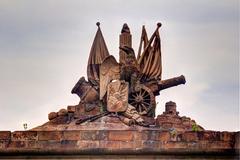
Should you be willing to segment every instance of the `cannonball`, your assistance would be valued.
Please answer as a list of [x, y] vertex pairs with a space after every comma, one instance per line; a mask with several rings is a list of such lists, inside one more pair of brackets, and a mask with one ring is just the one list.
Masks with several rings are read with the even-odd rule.
[[48, 115], [48, 119], [51, 120], [57, 117], [59, 115], [55, 112], [50, 112]]

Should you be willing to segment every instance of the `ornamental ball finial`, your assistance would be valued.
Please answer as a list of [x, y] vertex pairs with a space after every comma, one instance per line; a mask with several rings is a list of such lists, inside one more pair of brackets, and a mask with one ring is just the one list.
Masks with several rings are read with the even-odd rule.
[[162, 25], [159, 21], [157, 24], [158, 27], [161, 27]]
[[95, 24], [99, 27], [100, 26], [100, 22], [98, 22]]

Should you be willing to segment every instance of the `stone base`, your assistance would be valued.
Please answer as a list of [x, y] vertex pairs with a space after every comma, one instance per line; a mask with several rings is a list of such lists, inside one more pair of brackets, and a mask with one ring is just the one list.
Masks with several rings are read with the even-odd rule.
[[[92, 122], [87, 121], [78, 125], [76, 123], [77, 120], [70, 114], [81, 113], [83, 112], [74, 112], [74, 108], [68, 107], [68, 115], [65, 110], [61, 110], [57, 113], [57, 117], [40, 126], [27, 131], [17, 131], [13, 132], [7, 131], [0, 131], [0, 158], [38, 158], [65, 159], [69, 158], [90, 159], [184, 159], [238, 159], [240, 146], [240, 132], [224, 132], [200, 130], [192, 131], [192, 124], [193, 120], [167, 112], [159, 116], [156, 120], [157, 125], [154, 125], [148, 128], [137, 125], [129, 126], [122, 123], [118, 117], [114, 114], [102, 117]], [[166, 125], [171, 122], [171, 127]]]
[[38, 155], [73, 155], [77, 156], [82, 155], [145, 155], [187, 156], [195, 155], [200, 156], [231, 156], [229, 157], [239, 156], [240, 142], [239, 144], [240, 132], [227, 132], [205, 131], [195, 132], [191, 131], [180, 133], [175, 133], [173, 134], [169, 131], [157, 129], [142, 128], [142, 130], [134, 128], [130, 128], [127, 130], [104, 130], [100, 129], [96, 130], [77, 130], [55, 131], [16, 131], [11, 133], [10, 131], [0, 131], [0, 155], [5, 156]]
[[127, 154], [107, 154], [109, 155], [103, 154], [96, 155], [92, 154], [85, 155], [81, 154], [73, 154], [69, 155], [57, 154], [53, 155], [45, 154], [37, 155], [31, 154], [33, 155], [27, 155], [21, 156], [17, 155], [13, 156], [14, 155], [8, 156], [1, 156], [0, 159], [7, 159], [11, 158], [12, 159], [38, 159], [44, 160], [49, 159], [53, 160], [66, 159], [77, 160], [75, 159], [84, 160], [111, 160], [115, 159], [120, 160], [166, 160], [193, 160], [191, 159], [198, 160], [239, 160], [239, 156], [235, 155], [208, 155], [203, 154], [199, 155], [194, 154], [194, 155], [164, 154], [150, 154], [146, 155], [138, 154], [131, 155]]

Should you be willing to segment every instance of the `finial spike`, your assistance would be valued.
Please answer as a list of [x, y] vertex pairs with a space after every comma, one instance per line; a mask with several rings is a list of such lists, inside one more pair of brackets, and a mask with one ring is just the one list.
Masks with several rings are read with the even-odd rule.
[[159, 21], [157, 24], [157, 25], [159, 29], [162, 25]]
[[126, 22], [125, 24], [124, 22], [123, 27], [121, 31], [121, 33], [129, 33], [130, 35], [130, 30]]

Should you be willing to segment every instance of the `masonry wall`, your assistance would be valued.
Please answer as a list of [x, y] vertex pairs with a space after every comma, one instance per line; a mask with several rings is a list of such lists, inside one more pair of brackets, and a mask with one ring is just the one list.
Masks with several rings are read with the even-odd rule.
[[141, 155], [145, 154], [158, 155], [201, 155], [205, 154], [214, 155], [226, 155], [239, 156], [240, 141], [239, 143], [240, 132], [220, 132], [208, 131], [194, 132], [172, 133], [168, 131], [161, 131], [152, 129], [150, 130], [144, 130], [140, 131], [136, 130], [93, 130], [49, 131], [16, 131], [11, 133], [10, 131], [0, 131], [0, 155], [4, 156], [33, 154], [38, 155], [71, 155], [116, 154], [125, 154], [132, 155], [130, 154]]

